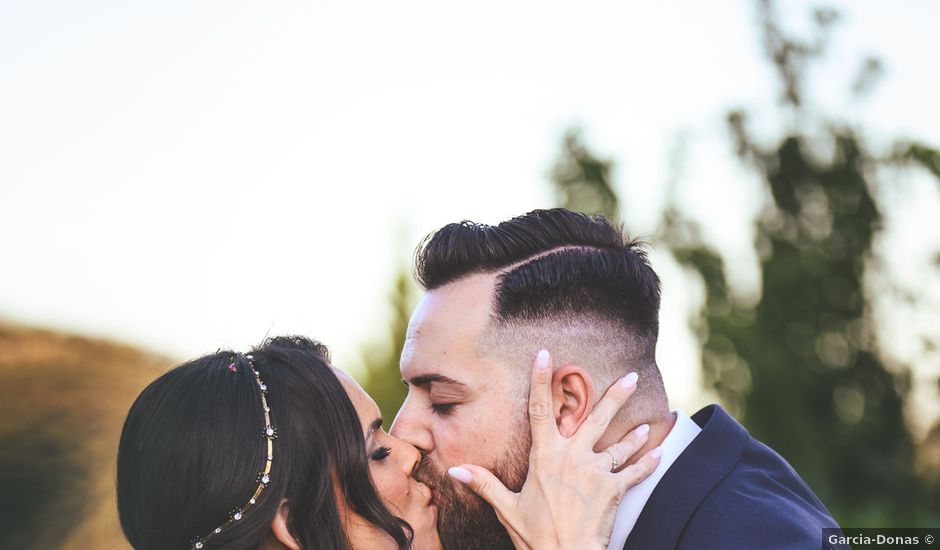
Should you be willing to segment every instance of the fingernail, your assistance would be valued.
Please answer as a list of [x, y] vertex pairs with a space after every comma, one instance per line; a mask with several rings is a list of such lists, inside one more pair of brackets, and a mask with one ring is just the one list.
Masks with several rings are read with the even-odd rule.
[[543, 349], [538, 352], [536, 359], [536, 365], [539, 370], [544, 371], [548, 369], [549, 365], [550, 355], [548, 351]]
[[470, 471], [460, 467], [452, 467], [448, 469], [448, 474], [455, 479], [463, 483], [469, 483], [472, 479], [472, 475]]
[[661, 458], [662, 454], [662, 450], [661, 447], [658, 447], [654, 449], [649, 453], [652, 458], [656, 459]]
[[640, 437], [642, 437], [649, 433], [650, 429], [649, 425], [647, 424], [642, 424], [635, 429], [635, 434]]
[[622, 378], [620, 382], [622, 387], [625, 389], [631, 389], [635, 387], [638, 379], [638, 375], [634, 372], [629, 374]]

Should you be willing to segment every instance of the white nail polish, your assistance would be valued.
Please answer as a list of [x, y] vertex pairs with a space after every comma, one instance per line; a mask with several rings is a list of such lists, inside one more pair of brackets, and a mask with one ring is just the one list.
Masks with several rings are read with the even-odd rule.
[[448, 474], [455, 479], [463, 483], [469, 483], [472, 479], [472, 475], [470, 471], [463, 468], [457, 467], [452, 467], [448, 469]]
[[538, 352], [536, 359], [536, 365], [539, 370], [544, 370], [548, 369], [549, 365], [550, 356], [548, 351], [543, 349]]
[[635, 433], [637, 436], [642, 437], [649, 433], [650, 429], [649, 425], [648, 424], [645, 424], [641, 425], [635, 429]]
[[638, 379], [638, 375], [634, 372], [627, 375], [621, 379], [621, 386], [626, 389], [630, 389], [636, 385]]

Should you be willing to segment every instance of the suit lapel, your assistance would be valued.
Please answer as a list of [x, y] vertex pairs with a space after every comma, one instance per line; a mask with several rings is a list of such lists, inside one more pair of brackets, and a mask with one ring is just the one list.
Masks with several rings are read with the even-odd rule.
[[738, 462], [749, 436], [745, 429], [717, 405], [710, 405], [697, 412], [692, 418], [703, 430], [670, 467], [649, 498], [626, 542], [623, 550], [671, 550], [675, 547], [689, 520], [706, 497], [731, 471]]

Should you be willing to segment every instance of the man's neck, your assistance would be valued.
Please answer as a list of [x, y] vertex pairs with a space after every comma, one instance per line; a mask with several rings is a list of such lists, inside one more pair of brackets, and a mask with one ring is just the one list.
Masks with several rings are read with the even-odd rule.
[[649, 451], [661, 445], [676, 424], [677, 415], [665, 407], [664, 410], [652, 416], [644, 414], [618, 421], [616, 425], [612, 424], [605, 433], [595, 445], [595, 451], [600, 452], [621, 440], [642, 424], [648, 424], [650, 428], [648, 439], [641, 449], [631, 456], [623, 466], [632, 465], [645, 455]]
[[656, 420], [647, 422], [650, 427], [649, 437], [646, 443], [641, 449], [628, 459], [626, 465], [631, 465], [635, 463], [651, 450], [661, 445], [673, 428], [676, 422], [676, 414], [668, 410], [665, 414]]

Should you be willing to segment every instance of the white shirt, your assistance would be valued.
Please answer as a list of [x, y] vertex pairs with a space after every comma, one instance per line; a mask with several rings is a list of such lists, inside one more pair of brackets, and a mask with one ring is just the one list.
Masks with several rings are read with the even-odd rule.
[[662, 455], [658, 467], [649, 477], [627, 491], [617, 510], [614, 525], [608, 550], [622, 550], [628, 537], [653, 491], [659, 482], [678, 457], [699, 434], [702, 429], [687, 415], [681, 411], [674, 411], [676, 418], [675, 424], [661, 444]]

